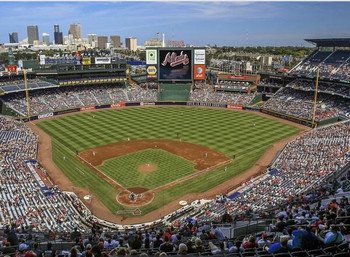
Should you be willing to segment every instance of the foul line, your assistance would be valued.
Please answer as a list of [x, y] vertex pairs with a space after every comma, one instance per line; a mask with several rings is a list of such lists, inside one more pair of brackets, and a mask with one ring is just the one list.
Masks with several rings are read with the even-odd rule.
[[[94, 166], [78, 154], [78, 155], [72, 150], [60, 142], [56, 139], [53, 139], [62, 146], [72, 154], [77, 157], [83, 162], [84, 162], [86, 166], [87, 166], [94, 171], [95, 171], [95, 174], [102, 178], [111, 185], [115, 188], [119, 190], [125, 190], [131, 193], [128, 189], [124, 187], [120, 184]], [[79, 170], [80, 172], [82, 171], [80, 170]]]
[[114, 187], [119, 190], [125, 190], [131, 193], [128, 189], [124, 187], [113, 179], [101, 171], [86, 160], [82, 157], [80, 155], [76, 155], [81, 161], [85, 163], [85, 165], [90, 167], [94, 172], [102, 178], [104, 178], [108, 183]]

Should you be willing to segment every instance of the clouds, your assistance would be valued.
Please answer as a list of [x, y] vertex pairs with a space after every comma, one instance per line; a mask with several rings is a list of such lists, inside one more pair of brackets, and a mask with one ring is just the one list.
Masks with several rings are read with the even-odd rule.
[[[332, 27], [332, 34], [342, 33], [347, 30], [346, 25], [350, 23], [348, 12], [350, 5], [346, 3], [314, 3], [300, 2], [296, 3], [276, 2], [3, 2], [0, 11], [1, 22], [6, 25], [0, 32], [0, 42], [8, 42], [8, 32], [18, 31], [20, 39], [26, 38], [26, 25], [38, 25], [40, 35], [44, 32], [49, 33], [52, 37], [54, 24], [59, 24], [65, 36], [69, 28], [69, 24], [74, 22], [82, 25], [83, 36], [92, 33], [100, 35], [108, 35], [117, 34], [123, 37], [136, 36], [140, 45], [143, 41], [151, 39], [156, 32], [164, 32], [169, 37], [174, 33], [176, 39], [183, 40], [187, 43], [198, 44], [212, 43], [215, 39], [217, 45], [228, 45], [234, 41], [239, 42], [245, 42], [247, 32], [252, 35], [251, 40], [262, 38], [267, 34], [275, 34], [277, 38], [279, 33], [288, 35], [285, 40], [286, 44], [291, 40], [300, 42], [300, 36], [309, 33], [328, 34], [322, 28], [312, 25], [319, 21], [323, 23], [323, 27]], [[329, 14], [332, 9], [332, 21], [326, 18]], [[231, 40], [227, 33], [234, 35]], [[247, 42], [253, 45], [257, 42]], [[283, 39], [278, 41], [283, 43]]]

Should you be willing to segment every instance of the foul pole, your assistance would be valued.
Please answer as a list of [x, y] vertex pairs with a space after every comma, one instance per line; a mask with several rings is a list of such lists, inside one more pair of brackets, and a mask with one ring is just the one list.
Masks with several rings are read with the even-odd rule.
[[27, 80], [27, 74], [26, 72], [28, 71], [24, 70], [23, 73], [24, 71], [24, 80], [26, 95], [27, 111], [27, 118], [30, 119], [30, 107], [29, 94]]
[[312, 123], [315, 128], [317, 124], [315, 123], [316, 109], [317, 99], [318, 89], [319, 73], [319, 69], [318, 67], [316, 77], [315, 90], [314, 97], [313, 110]]

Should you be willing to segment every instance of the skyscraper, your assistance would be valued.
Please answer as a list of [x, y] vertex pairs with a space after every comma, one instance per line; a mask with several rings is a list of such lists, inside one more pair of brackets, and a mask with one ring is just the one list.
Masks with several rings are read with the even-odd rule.
[[69, 34], [72, 34], [74, 39], [81, 39], [82, 37], [82, 31], [81, 26], [78, 22], [78, 24], [74, 23], [72, 24], [70, 24]]
[[27, 26], [27, 32], [28, 40], [28, 44], [33, 44], [34, 40], [39, 40], [39, 34], [38, 27], [37, 25], [33, 25], [31, 26]]
[[60, 25], [56, 24], [54, 26], [54, 38], [55, 44], [63, 44], [63, 36], [62, 32], [59, 31], [59, 26]]
[[9, 39], [10, 43], [16, 43], [20, 42], [18, 40], [18, 33], [16, 32], [11, 32], [13, 33], [9, 33]]
[[128, 50], [132, 51], [136, 51], [137, 49], [137, 38], [133, 37], [128, 37], [130, 38], [126, 38], [125, 41], [125, 45]]
[[106, 36], [99, 36], [97, 37], [98, 47], [100, 49], [106, 49], [106, 45], [108, 42], [108, 37]]
[[121, 47], [121, 43], [120, 36], [118, 35], [112, 35], [114, 36], [110, 36], [110, 40], [114, 47], [119, 48]]
[[96, 48], [97, 46], [97, 34], [88, 34], [88, 42], [92, 48]]
[[49, 34], [45, 33], [42, 34], [42, 39], [43, 43], [47, 45], [47, 47], [50, 43]]

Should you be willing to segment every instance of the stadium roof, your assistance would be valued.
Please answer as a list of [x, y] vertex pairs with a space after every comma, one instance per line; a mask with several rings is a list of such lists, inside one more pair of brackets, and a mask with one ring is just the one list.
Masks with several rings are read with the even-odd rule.
[[305, 41], [312, 43], [317, 45], [317, 47], [350, 47], [350, 38], [332, 38], [328, 39], [305, 39]]

